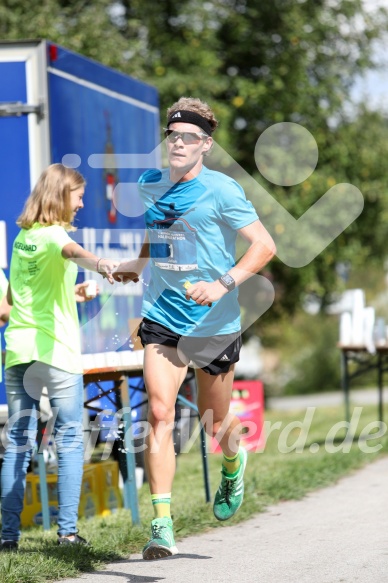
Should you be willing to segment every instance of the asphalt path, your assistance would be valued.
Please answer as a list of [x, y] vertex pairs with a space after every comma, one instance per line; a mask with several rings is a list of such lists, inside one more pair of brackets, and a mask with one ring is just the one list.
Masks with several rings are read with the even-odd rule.
[[132, 555], [126, 560], [106, 565], [104, 569], [73, 579], [60, 580], [64, 583], [236, 583], [242, 581], [246, 583], [388, 583], [388, 457], [384, 456], [345, 477], [334, 485], [311, 493], [299, 501], [288, 501], [267, 508], [266, 512], [256, 515], [249, 520], [234, 526], [214, 529], [202, 535], [192, 536], [177, 542], [179, 555], [158, 561], [143, 561], [140, 554]]

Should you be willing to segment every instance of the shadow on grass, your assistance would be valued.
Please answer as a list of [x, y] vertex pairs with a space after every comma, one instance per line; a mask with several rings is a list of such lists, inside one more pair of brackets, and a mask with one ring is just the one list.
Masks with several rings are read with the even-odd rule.
[[20, 549], [26, 553], [38, 553], [48, 559], [53, 559], [59, 562], [71, 563], [74, 568], [82, 572], [95, 572], [98, 567], [103, 563], [118, 561], [123, 561], [123, 556], [115, 551], [106, 549], [97, 549], [92, 546], [74, 545], [58, 546], [56, 542], [46, 541], [36, 544], [36, 539], [34, 544], [30, 548]]

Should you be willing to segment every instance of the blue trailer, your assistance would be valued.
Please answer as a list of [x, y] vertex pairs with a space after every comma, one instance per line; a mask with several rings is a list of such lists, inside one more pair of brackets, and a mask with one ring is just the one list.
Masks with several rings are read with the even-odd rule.
[[[84, 201], [85, 207], [77, 215], [77, 232], [70, 234], [77, 242], [100, 257], [130, 259], [138, 256], [144, 237], [144, 211], [137, 194], [137, 180], [146, 168], [161, 168], [159, 103], [157, 90], [153, 87], [45, 40], [0, 42], [0, 265], [8, 278], [12, 243], [18, 232], [16, 221], [27, 198], [43, 169], [50, 164], [59, 162], [78, 169], [87, 180]], [[97, 279], [100, 290], [98, 298], [79, 306], [81, 329], [81, 344], [85, 371], [133, 364], [138, 359], [130, 336], [140, 317], [143, 290], [149, 276], [147, 269], [139, 283], [111, 286], [97, 274], [80, 270], [79, 279]], [[196, 388], [192, 372], [181, 386], [176, 408], [175, 447], [178, 454], [191, 435], [196, 416]], [[136, 495], [132, 495], [134, 484], [133, 459], [124, 453], [121, 457], [120, 468], [123, 474], [125, 506], [131, 508], [133, 521], [138, 522]], [[139, 379], [130, 383], [132, 411], [125, 425], [145, 418], [148, 403]], [[206, 458], [206, 439], [201, 428], [201, 447], [204, 469], [206, 500], [210, 499]], [[6, 421], [7, 413], [4, 384], [0, 382], [0, 425]], [[116, 411], [109, 397], [98, 404], [102, 409]], [[41, 454], [38, 459], [43, 483], [44, 463]], [[89, 386], [89, 400], [96, 395], [96, 386]], [[46, 503], [44, 521], [45, 529], [50, 524]], [[102, 419], [109, 427], [109, 416]], [[4, 337], [0, 346], [4, 351]], [[134, 441], [139, 440], [134, 430]]]
[[[99, 256], [119, 258], [131, 258], [137, 256], [143, 240], [144, 218], [136, 193], [136, 183], [140, 174], [148, 167], [160, 167], [159, 103], [157, 90], [153, 87], [45, 40], [32, 41], [0, 42], [0, 194], [0, 264], [8, 277], [12, 243], [18, 231], [16, 221], [26, 199], [42, 170], [51, 163], [60, 162], [78, 169], [86, 177], [85, 207], [77, 216], [75, 240]], [[101, 292], [98, 299], [80, 306], [81, 337], [85, 368], [124, 364], [131, 351], [128, 321], [139, 317], [144, 283], [111, 286], [94, 273], [80, 273], [80, 279], [97, 279]], [[0, 410], [5, 417], [5, 390], [0, 383]]]

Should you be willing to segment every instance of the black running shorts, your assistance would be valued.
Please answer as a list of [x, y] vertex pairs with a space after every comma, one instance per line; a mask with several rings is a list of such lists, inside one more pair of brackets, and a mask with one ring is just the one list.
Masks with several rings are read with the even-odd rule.
[[211, 337], [200, 337], [182, 336], [170, 330], [164, 326], [148, 319], [144, 318], [140, 325], [138, 333], [143, 346], [150, 344], [156, 344], [177, 347], [183, 358], [182, 362], [190, 361], [197, 367], [212, 375], [217, 375], [228, 372], [231, 365], [238, 361], [241, 348], [241, 335], [240, 331], [226, 335], [218, 335]]

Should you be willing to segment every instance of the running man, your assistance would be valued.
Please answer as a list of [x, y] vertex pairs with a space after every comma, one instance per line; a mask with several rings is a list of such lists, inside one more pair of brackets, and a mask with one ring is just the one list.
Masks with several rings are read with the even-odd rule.
[[[189, 361], [195, 364], [198, 393], [197, 405], [207, 433], [218, 440], [223, 453], [220, 485], [215, 496], [213, 509], [216, 519], [224, 521], [234, 515], [242, 503], [244, 492], [243, 476], [247, 460], [247, 452], [239, 446], [240, 420], [229, 412], [235, 364], [239, 359], [241, 340], [238, 286], [265, 266], [275, 253], [274, 242], [260, 221], [251, 203], [247, 201], [242, 188], [230, 177], [205, 167], [202, 160], [212, 149], [212, 135], [218, 123], [210, 107], [199, 99], [183, 97], [168, 109], [165, 133], [169, 167], [163, 170], [147, 170], [139, 180], [139, 192], [144, 203], [147, 234], [138, 259], [122, 263], [112, 276], [118, 281], [136, 281], [149, 260], [151, 271], [150, 283], [144, 297], [139, 335], [145, 348], [144, 376], [149, 402], [149, 417], [150, 431], [145, 452], [146, 466], [155, 517], [151, 525], [151, 537], [143, 550], [143, 558], [149, 561], [177, 554], [170, 511], [171, 493], [176, 465], [172, 434], [177, 394], [186, 375]], [[247, 251], [235, 266], [235, 244], [238, 233], [250, 244]]]

